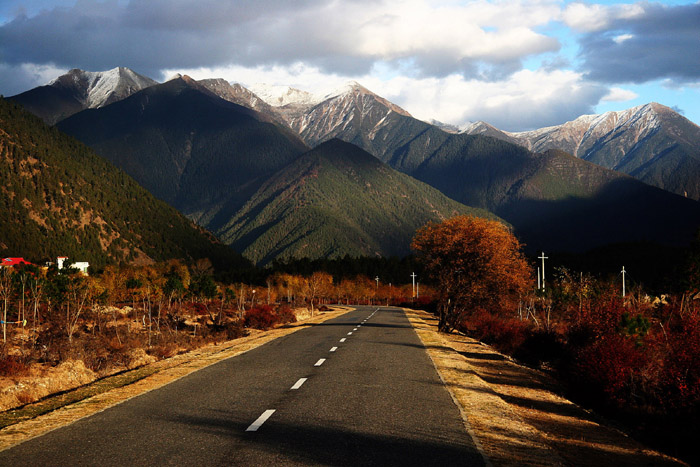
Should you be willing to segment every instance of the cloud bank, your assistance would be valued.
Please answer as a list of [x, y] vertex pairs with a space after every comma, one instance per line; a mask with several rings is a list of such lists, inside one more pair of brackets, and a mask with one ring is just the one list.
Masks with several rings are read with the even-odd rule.
[[[478, 118], [512, 131], [559, 123], [591, 111], [604, 98], [616, 102], [635, 96], [622, 85], [663, 78], [682, 83], [700, 82], [700, 4], [672, 7], [646, 3], [607, 6], [577, 2], [565, 4], [555, 0], [486, 1], [428, 0], [369, 1], [197, 0], [78, 0], [72, 5], [20, 13], [0, 26], [0, 92], [10, 95], [37, 85], [51, 72], [75, 67], [94, 71], [126, 66], [155, 79], [170, 71], [213, 72], [206, 77], [221, 77], [238, 82], [271, 81], [311, 90], [353, 79], [398, 103], [417, 116], [458, 124]], [[574, 41], [580, 48], [579, 56], [564, 56], [563, 46]], [[534, 60], [539, 66], [524, 66]], [[283, 83], [281, 77], [293, 79]]]

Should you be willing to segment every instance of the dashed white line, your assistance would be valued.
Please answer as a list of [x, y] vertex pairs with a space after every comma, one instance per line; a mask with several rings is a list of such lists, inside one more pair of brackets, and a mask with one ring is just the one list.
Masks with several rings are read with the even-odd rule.
[[353, 331], [357, 331], [358, 329], [356, 326], [353, 330]]
[[307, 380], [307, 378], [300, 378], [291, 388], [291, 390], [296, 390], [300, 388]]
[[316, 362], [314, 366], [317, 367], [321, 366], [325, 361], [326, 359], [324, 358], [322, 358], [320, 359]]
[[275, 411], [275, 409], [268, 409], [246, 429], [246, 432], [253, 432], [258, 430], [270, 417]]
[[335, 346], [331, 348], [330, 351], [330, 352], [334, 352], [339, 348]]
[[349, 336], [353, 334], [353, 332], [348, 332], [347, 335]]
[[346, 338], [341, 338], [339, 342], [342, 343], [344, 343], [346, 340]]

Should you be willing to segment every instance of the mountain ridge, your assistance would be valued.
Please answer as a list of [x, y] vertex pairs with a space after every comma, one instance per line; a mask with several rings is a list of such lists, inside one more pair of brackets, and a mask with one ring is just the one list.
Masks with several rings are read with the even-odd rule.
[[525, 132], [507, 132], [499, 130], [483, 122], [468, 127], [463, 132], [469, 134], [484, 134], [518, 144], [536, 152], [541, 152], [551, 149], [560, 149], [577, 157], [632, 176], [646, 183], [696, 200], [700, 200], [700, 154], [697, 148], [700, 143], [700, 127], [666, 106], [654, 102], [624, 110], [581, 116], [574, 120], [558, 125]]
[[47, 85], [32, 89], [9, 98], [19, 103], [28, 110], [41, 118], [47, 123], [52, 125], [83, 110], [91, 108], [99, 108], [121, 100], [138, 91], [157, 84], [155, 80], [136, 73], [132, 70], [124, 67], [117, 67], [110, 70], [99, 72], [91, 72], [78, 69], [73, 69], [51, 81]]
[[216, 234], [225, 242], [231, 245], [256, 263], [265, 264], [272, 260], [306, 257], [313, 259], [352, 256], [406, 256], [410, 251], [409, 245], [416, 229], [430, 221], [437, 221], [461, 214], [469, 214], [492, 218], [497, 218], [486, 211], [472, 208], [453, 201], [431, 187], [392, 169], [362, 149], [338, 139], [332, 139], [306, 153], [270, 177], [235, 216]]
[[102, 108], [86, 110], [59, 123], [58, 128], [76, 137], [134, 177], [139, 183], [198, 223], [212, 229], [220, 211], [231, 211], [237, 209], [266, 177], [308, 149], [293, 133], [269, 122], [253, 110], [219, 98], [189, 77], [181, 77], [147, 88], [123, 100]]

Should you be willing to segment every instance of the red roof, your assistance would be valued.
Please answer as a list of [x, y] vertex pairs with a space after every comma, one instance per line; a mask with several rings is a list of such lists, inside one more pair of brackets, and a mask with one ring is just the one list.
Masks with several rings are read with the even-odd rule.
[[20, 257], [15, 257], [17, 258], [6, 258], [2, 259], [2, 266], [9, 267], [11, 267], [24, 264], [29, 265], [33, 264], [29, 262]]

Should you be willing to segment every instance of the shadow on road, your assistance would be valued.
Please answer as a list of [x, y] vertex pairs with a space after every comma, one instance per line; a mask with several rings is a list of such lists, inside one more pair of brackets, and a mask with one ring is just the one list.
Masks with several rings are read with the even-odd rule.
[[450, 443], [439, 433], [434, 433], [429, 440], [419, 439], [415, 433], [404, 433], [394, 436], [377, 433], [360, 433], [335, 426], [310, 426], [316, 422], [309, 419], [309, 425], [289, 424], [274, 420], [274, 415], [258, 432], [245, 432], [245, 427], [232, 424], [224, 417], [199, 417], [177, 418], [177, 422], [186, 424], [216, 436], [227, 434], [232, 439], [229, 457], [221, 459], [221, 464], [238, 465], [323, 465], [346, 466], [372, 465], [391, 466], [397, 465], [446, 466], [451, 465], [484, 466], [483, 458], [474, 447]]

